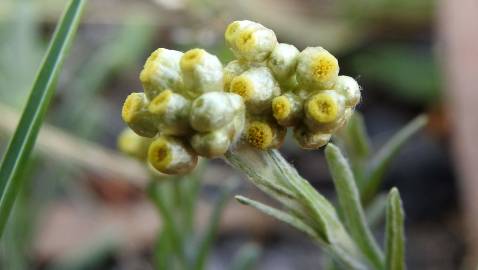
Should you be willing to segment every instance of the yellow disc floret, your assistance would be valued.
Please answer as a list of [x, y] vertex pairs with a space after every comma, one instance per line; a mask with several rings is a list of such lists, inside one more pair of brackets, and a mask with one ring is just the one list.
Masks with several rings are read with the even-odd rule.
[[186, 52], [181, 59], [180, 63], [181, 69], [186, 70], [190, 70], [192, 69], [202, 61], [202, 58], [206, 52], [205, 50], [196, 48], [197, 49], [193, 49]]
[[334, 85], [339, 72], [339, 67], [337, 59], [330, 53], [322, 47], [309, 47], [300, 52], [298, 58], [298, 62], [296, 71], [297, 81], [302, 88], [310, 90], [329, 89]]
[[151, 166], [162, 173], [169, 174], [183, 174], [189, 172], [194, 169], [197, 163], [198, 157], [186, 142], [179, 138], [170, 136], [161, 136], [151, 143], [148, 152], [148, 161]]
[[140, 80], [145, 88], [150, 88], [152, 83], [152, 77], [155, 72], [155, 62], [159, 57], [161, 53], [164, 49], [160, 48], [156, 50], [147, 58], [143, 69], [140, 73]]
[[153, 142], [150, 146], [148, 152], [148, 160], [153, 167], [162, 172], [168, 169], [168, 167], [171, 163], [172, 159], [172, 150], [170, 146], [168, 141], [164, 138], [160, 137]]
[[137, 93], [131, 93], [126, 99], [123, 105], [122, 110], [122, 118], [126, 123], [130, 123], [134, 118], [135, 113], [140, 110], [143, 104], [143, 98], [141, 94]]
[[262, 150], [266, 149], [270, 147], [273, 141], [273, 135], [274, 137], [273, 131], [270, 125], [265, 122], [255, 121], [250, 123], [247, 130], [246, 139], [249, 144], [254, 147]]
[[254, 33], [255, 29], [251, 28], [245, 30], [240, 33], [239, 34], [236, 40], [236, 44], [237, 49], [241, 51], [246, 52], [252, 49], [256, 44], [256, 39]]
[[328, 93], [319, 93], [312, 96], [307, 102], [306, 107], [306, 111], [313, 119], [319, 123], [327, 123], [335, 121], [339, 115], [339, 106], [337, 98], [335, 96]]
[[163, 114], [166, 112], [168, 105], [169, 101], [170, 101], [173, 94], [174, 93], [170, 90], [165, 90], [167, 91], [164, 91], [153, 99], [150, 103], [148, 107], [148, 110], [152, 113], [159, 115]]
[[230, 92], [240, 95], [244, 100], [248, 100], [249, 99], [253, 96], [254, 92], [254, 86], [252, 81], [247, 77], [243, 75], [241, 75], [236, 77], [231, 81]]
[[333, 77], [337, 76], [339, 67], [338, 66], [338, 62], [336, 58], [328, 52], [324, 50], [323, 52], [319, 54], [312, 60], [311, 67], [313, 75], [316, 80], [320, 82], [326, 82], [332, 79]]
[[123, 121], [127, 123], [129, 127], [139, 135], [150, 138], [155, 136], [158, 131], [151, 114], [146, 107], [147, 100], [144, 93], [131, 93], [126, 99], [123, 105], [122, 111], [122, 115]]
[[240, 27], [241, 22], [239, 21], [234, 21], [233, 23], [229, 24], [225, 32], [225, 38], [227, 42], [232, 43]]
[[283, 120], [290, 116], [292, 110], [292, 105], [288, 98], [284, 96], [277, 96], [279, 97], [275, 97], [272, 101], [272, 106], [273, 116], [278, 120]]

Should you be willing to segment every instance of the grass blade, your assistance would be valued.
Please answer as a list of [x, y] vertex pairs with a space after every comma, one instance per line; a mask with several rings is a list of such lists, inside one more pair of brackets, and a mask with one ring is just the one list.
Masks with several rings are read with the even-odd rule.
[[388, 199], [386, 218], [386, 234], [385, 238], [386, 250], [386, 270], [403, 270], [406, 268], [405, 266], [404, 219], [404, 214], [400, 197], [398, 190], [396, 188], [392, 188], [389, 194]]
[[368, 178], [361, 191], [362, 201], [367, 204], [373, 197], [379, 188], [384, 175], [390, 165], [392, 160], [398, 153], [400, 149], [404, 144], [410, 138], [427, 123], [427, 117], [423, 115], [417, 117], [409, 123], [395, 135], [379, 150], [370, 163], [370, 166], [368, 170]]
[[377, 269], [383, 269], [383, 255], [368, 226], [365, 218], [364, 211], [361, 204], [359, 192], [354, 179], [353, 174], [346, 160], [341, 153], [338, 147], [330, 143], [326, 147], [325, 153], [328, 165], [333, 178], [339, 201], [342, 210], [344, 214], [346, 225], [352, 237], [373, 266]]
[[283, 222], [288, 224], [293, 227], [305, 233], [314, 239], [318, 238], [317, 233], [310, 227], [302, 221], [293, 216], [289, 214], [261, 203], [243, 196], [235, 196], [235, 199], [242, 204], [247, 205], [253, 207], [262, 212]]
[[2, 234], [17, 193], [22, 182], [20, 176], [30, 155], [36, 139], [40, 127], [52, 96], [55, 90], [55, 85], [65, 57], [78, 27], [79, 22], [84, 5], [87, 0], [72, 0], [62, 17], [56, 29], [46, 55], [41, 66], [31, 90], [29, 98], [23, 111], [22, 116], [15, 132], [10, 142], [0, 168], [0, 238]]
[[[158, 210], [161, 217], [161, 220], [164, 225], [164, 230], [168, 231], [168, 238], [169, 236], [171, 246], [173, 247], [182, 263], [186, 263], [186, 261], [182, 243], [182, 238], [178, 230], [179, 228], [174, 219], [172, 211], [173, 210], [168, 203], [166, 197], [161, 195], [159, 188], [164, 188], [164, 186], [159, 186], [159, 185], [168, 183], [158, 183], [155, 179], [151, 179], [150, 183], [146, 189], [148, 195], [152, 202]], [[167, 179], [170, 181], [177, 181], [180, 179]]]

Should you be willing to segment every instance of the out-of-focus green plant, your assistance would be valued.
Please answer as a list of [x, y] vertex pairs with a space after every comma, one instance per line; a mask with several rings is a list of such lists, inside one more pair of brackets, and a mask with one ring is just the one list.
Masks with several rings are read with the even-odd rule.
[[81, 14], [85, 1], [79, 0], [72, 0], [69, 5], [60, 22], [55, 33], [43, 63], [40, 68], [32, 88], [31, 92], [16, 131], [11, 140], [0, 169], [0, 237], [6, 224], [17, 193], [21, 186], [21, 175], [25, 170], [25, 165], [29, 157], [33, 147], [44, 116], [48, 107], [50, 100], [54, 93], [56, 80], [61, 69], [62, 64], [77, 28]]
[[412, 104], [423, 104], [427, 105], [439, 101], [441, 97], [440, 87], [441, 83], [439, 68], [432, 52], [425, 49], [420, 49], [415, 45], [403, 45], [391, 44], [373, 47], [366, 51], [355, 54], [351, 59], [352, 67], [363, 76], [364, 80], [380, 85], [378, 89], [385, 92], [389, 95]]

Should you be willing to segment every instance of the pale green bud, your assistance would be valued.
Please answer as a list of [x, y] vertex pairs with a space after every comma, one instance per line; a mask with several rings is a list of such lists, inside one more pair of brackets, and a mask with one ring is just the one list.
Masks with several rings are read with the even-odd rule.
[[287, 93], [280, 96], [276, 97], [272, 100], [272, 112], [274, 117], [280, 125], [285, 126], [293, 126], [297, 124], [301, 120], [303, 116], [302, 104], [302, 100], [296, 95], [292, 93]]
[[159, 48], [150, 55], [145, 64], [143, 69], [140, 74], [140, 79], [145, 93], [149, 100], [153, 99], [162, 91], [169, 89], [176, 91], [179, 91], [182, 87], [182, 76], [180, 66], [180, 60], [183, 54], [184, 53], [178, 51]]
[[305, 118], [305, 123], [310, 130], [314, 132], [323, 132], [330, 133], [337, 129], [342, 123], [345, 112], [345, 98], [333, 90], [322, 90], [324, 91], [319, 91], [311, 95], [304, 103]]
[[195, 99], [192, 104], [190, 116], [190, 125], [196, 130], [202, 132], [211, 131], [222, 127], [233, 120], [233, 118], [241, 107], [242, 106], [241, 97], [235, 94], [222, 92], [210, 92], [202, 95]]
[[189, 115], [191, 104], [191, 102], [179, 94], [175, 93], [170, 90], [165, 90], [151, 101], [148, 107], [149, 112], [152, 114], [157, 124], [160, 133], [166, 135], [183, 135], [188, 134], [191, 130], [189, 123]]
[[119, 150], [127, 155], [142, 161], [146, 160], [149, 146], [154, 139], [140, 136], [130, 129], [126, 127], [120, 134], [118, 138], [117, 145]]
[[329, 133], [313, 132], [309, 131], [306, 127], [302, 126], [297, 126], [299, 127], [294, 128], [294, 137], [297, 142], [301, 148], [305, 149], [314, 150], [319, 148], [325, 145], [329, 142], [331, 138], [331, 134]]
[[213, 158], [221, 156], [226, 153], [229, 148], [231, 144], [231, 140], [228, 136], [227, 131], [222, 129], [218, 129], [220, 130], [215, 130], [211, 132], [202, 133], [198, 133], [193, 136], [191, 140], [191, 144], [194, 150], [200, 155], [209, 158]]
[[122, 110], [122, 118], [125, 123], [135, 132], [140, 136], [149, 137], [154, 137], [158, 132], [154, 119], [151, 113], [148, 111], [147, 106], [148, 101], [144, 93], [131, 93], [126, 99], [123, 105]]
[[233, 143], [237, 142], [240, 138], [245, 127], [246, 117], [245, 108], [243, 103], [241, 99], [240, 102], [240, 106], [237, 106], [238, 109], [232, 121], [222, 128], [220, 129], [225, 131], [227, 135], [231, 142], [232, 143]]
[[280, 87], [267, 67], [259, 67], [257, 68], [252, 68], [243, 73], [232, 80], [231, 85], [230, 92], [240, 95], [243, 99], [250, 113], [257, 114], [271, 109], [271, 105], [272, 99], [280, 94]]
[[235, 21], [229, 24], [226, 29], [225, 34], [225, 38], [226, 44], [230, 49], [234, 51], [236, 47], [236, 42], [238, 35], [244, 31], [247, 27], [247, 26], [256, 24], [257, 23], [247, 20], [243, 20], [239, 21]]
[[297, 71], [296, 72], [297, 79], [301, 87], [309, 90], [326, 89], [330, 89], [334, 84], [339, 72], [339, 67], [337, 59], [325, 49], [321, 47], [308, 47], [299, 54], [298, 59]]
[[186, 90], [187, 95], [194, 98], [203, 93], [214, 91], [223, 91], [223, 68], [221, 63], [218, 58], [202, 49], [193, 49], [188, 51], [182, 56], [180, 64], [183, 75], [184, 86]]
[[190, 147], [184, 142], [178, 138], [167, 136], [161, 136], [153, 141], [150, 146], [148, 152], [148, 161], [151, 166], [162, 173], [169, 174], [184, 174], [193, 170], [197, 163], [198, 157]]
[[346, 106], [352, 108], [356, 106], [359, 102], [361, 97], [360, 87], [356, 81], [356, 80], [351, 77], [341, 75], [343, 76], [338, 76], [338, 77], [333, 88], [337, 90], [338, 94], [339, 93], [345, 97], [346, 102]]
[[231, 49], [237, 58], [245, 60], [249, 62], [264, 62], [278, 43], [275, 33], [271, 30], [258, 23], [247, 21], [237, 21], [230, 24], [227, 29], [225, 34], [226, 40]]
[[297, 62], [299, 51], [295, 46], [283, 43], [280, 43], [275, 47], [270, 56], [268, 60], [267, 65], [272, 71], [276, 79], [281, 82], [289, 80], [290, 78], [295, 72], [297, 66]]
[[230, 62], [224, 67], [223, 73], [224, 71], [224, 79], [223, 77], [224, 84], [224, 88], [227, 92], [230, 88], [230, 85], [233, 79], [241, 74], [245, 71], [247, 70], [247, 66], [244, 65], [244, 64], [237, 60], [234, 60]]

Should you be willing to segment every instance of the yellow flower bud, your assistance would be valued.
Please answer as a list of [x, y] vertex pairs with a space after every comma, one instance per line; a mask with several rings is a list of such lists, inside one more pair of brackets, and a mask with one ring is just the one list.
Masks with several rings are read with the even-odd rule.
[[126, 127], [120, 134], [118, 138], [117, 145], [119, 150], [127, 155], [142, 161], [146, 160], [149, 146], [154, 139], [140, 136], [130, 129]]
[[245, 138], [248, 143], [252, 146], [259, 149], [263, 150], [275, 148], [279, 148], [282, 144], [285, 138], [286, 133], [286, 129], [279, 126], [269, 121], [253, 120], [248, 125], [246, 131]]
[[249, 62], [261, 62], [266, 60], [278, 42], [274, 32], [260, 24], [248, 21], [236, 21], [229, 25], [225, 33], [226, 41], [235, 55], [240, 59], [243, 59]]
[[235, 21], [229, 24], [226, 29], [225, 34], [225, 39], [227, 46], [233, 50], [234, 52], [235, 48], [235, 44], [238, 34], [242, 32], [247, 26], [252, 25], [257, 23], [251, 21], [245, 20], [241, 20], [243, 21]]
[[329, 142], [331, 138], [331, 134], [329, 133], [313, 132], [309, 131], [306, 127], [302, 126], [297, 126], [299, 127], [294, 128], [294, 137], [297, 142], [301, 148], [305, 149], [314, 150], [319, 148], [325, 145]]
[[151, 101], [148, 107], [148, 109], [155, 119], [160, 133], [164, 135], [184, 135], [189, 133], [191, 129], [189, 125], [189, 111], [190, 113], [191, 102], [179, 94], [175, 93], [170, 90], [165, 90]]
[[294, 94], [290, 93], [287, 93], [280, 96], [276, 97], [272, 100], [272, 109], [273, 115], [279, 124], [286, 127], [289, 126], [295, 126], [302, 117], [302, 102], [300, 98]]
[[351, 77], [341, 75], [343, 76], [338, 76], [338, 77], [334, 86], [334, 88], [337, 92], [345, 97], [346, 102], [346, 106], [352, 108], [356, 106], [359, 102], [361, 97], [360, 88], [360, 87], [356, 81], [356, 80]]
[[237, 60], [234, 60], [230, 62], [224, 67], [224, 79], [223, 77], [224, 84], [224, 88], [227, 92], [230, 88], [230, 85], [233, 79], [237, 76], [238, 76], [246, 70], [246, 66], [241, 63], [241, 62]]
[[197, 163], [198, 157], [188, 145], [181, 140], [177, 138], [166, 136], [161, 136], [153, 141], [150, 146], [148, 152], [148, 161], [151, 166], [162, 173], [169, 174], [184, 174], [193, 170]]
[[296, 73], [298, 81], [301, 87], [308, 89], [330, 89], [334, 84], [339, 72], [339, 67], [337, 59], [325, 49], [321, 47], [308, 47], [299, 54], [298, 59], [297, 71]]
[[161, 91], [168, 89], [172, 89], [179, 92], [182, 87], [182, 76], [179, 63], [183, 53], [178, 51], [159, 48], [150, 55], [145, 64], [143, 69], [140, 74], [140, 79], [146, 95], [150, 100], [154, 99]]
[[343, 113], [344, 109], [344, 98], [332, 90], [325, 90], [323, 91], [318, 91], [310, 96], [305, 102], [305, 108], [306, 116], [316, 122], [325, 124], [336, 121]]
[[122, 112], [122, 118], [125, 123], [135, 132], [140, 136], [149, 137], [154, 137], [158, 132], [156, 125], [151, 113], [147, 109], [147, 100], [144, 93], [131, 93], [126, 99], [123, 105]]
[[250, 113], [257, 114], [271, 109], [271, 105], [272, 99], [280, 94], [280, 88], [268, 68], [263, 67], [259, 67], [257, 68], [252, 68], [243, 73], [232, 80], [231, 85], [230, 92], [240, 95], [243, 99]]
[[241, 97], [235, 94], [222, 92], [210, 92], [202, 95], [195, 99], [192, 105], [190, 116], [190, 125], [196, 130], [201, 132], [212, 131], [224, 126], [228, 123], [232, 121], [238, 111], [242, 106]]
[[183, 74], [184, 87], [185, 87], [187, 95], [191, 97], [196, 97], [203, 93], [214, 91], [223, 91], [223, 68], [221, 63], [218, 58], [202, 49], [193, 49], [186, 52], [182, 57], [180, 62], [181, 70]]
[[200, 155], [209, 158], [213, 158], [222, 156], [228, 150], [231, 143], [226, 130], [219, 129], [221, 130], [216, 130], [211, 132], [203, 133], [198, 133], [193, 136], [191, 140], [191, 144], [194, 150]]
[[294, 74], [297, 66], [297, 62], [299, 51], [295, 46], [283, 43], [280, 43], [275, 47], [270, 56], [267, 63], [268, 67], [272, 70], [272, 72], [277, 80], [281, 82], [286, 81]]

